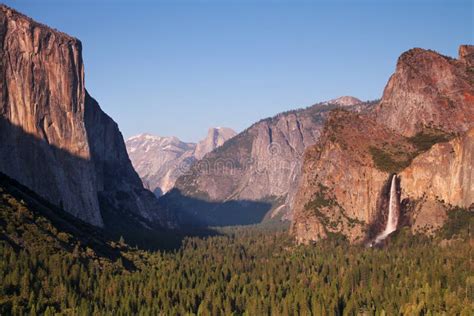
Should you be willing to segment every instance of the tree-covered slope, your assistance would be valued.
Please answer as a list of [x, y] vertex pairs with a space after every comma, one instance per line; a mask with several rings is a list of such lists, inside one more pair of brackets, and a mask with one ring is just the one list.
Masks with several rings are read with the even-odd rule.
[[384, 249], [364, 248], [350, 245], [337, 235], [314, 246], [294, 246], [293, 240], [283, 228], [263, 229], [261, 225], [219, 229], [219, 235], [206, 238], [186, 238], [180, 248], [174, 251], [147, 251], [129, 247], [121, 242], [109, 242], [92, 226], [79, 222], [71, 222], [69, 214], [55, 211], [50, 214], [42, 202], [2, 179], [0, 197], [0, 315], [44, 314], [49, 315], [213, 315], [355, 315], [361, 314], [384, 315], [432, 315], [436, 314], [457, 315], [471, 315], [474, 310], [473, 299], [474, 280], [470, 273], [470, 227], [473, 223], [473, 213], [460, 210], [453, 212], [440, 234], [432, 238], [411, 235], [409, 230], [398, 231]]

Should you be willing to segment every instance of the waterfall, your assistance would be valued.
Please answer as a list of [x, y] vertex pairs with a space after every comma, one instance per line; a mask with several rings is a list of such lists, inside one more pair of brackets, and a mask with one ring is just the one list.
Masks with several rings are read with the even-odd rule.
[[389, 210], [388, 217], [385, 229], [377, 236], [374, 242], [376, 244], [382, 241], [389, 235], [397, 229], [399, 213], [399, 203], [397, 193], [397, 176], [395, 173], [392, 177], [390, 191], [389, 206]]

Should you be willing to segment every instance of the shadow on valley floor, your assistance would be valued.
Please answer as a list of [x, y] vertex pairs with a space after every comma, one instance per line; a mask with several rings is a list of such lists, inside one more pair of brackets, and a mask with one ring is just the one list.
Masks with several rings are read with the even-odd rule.
[[185, 227], [229, 226], [258, 224], [262, 222], [267, 214], [272, 209], [272, 203], [268, 202], [241, 200], [237, 200], [222, 202], [212, 202], [183, 195], [179, 189], [174, 189], [159, 199], [160, 205], [176, 216], [180, 224]]
[[[2, 173], [0, 173], [0, 186], [2, 194], [7, 194], [15, 199], [7, 204], [18, 203], [17, 210], [11, 209], [18, 213], [22, 213], [22, 220], [19, 227], [8, 227], [0, 238], [8, 243], [17, 251], [24, 247], [28, 248], [29, 245], [21, 245], [14, 241], [8, 236], [8, 232], [12, 229], [23, 231], [30, 229], [32, 224], [39, 228], [34, 234], [40, 232], [45, 235], [47, 239], [61, 240], [61, 233], [66, 233], [71, 235], [73, 239], [67, 242], [59, 241], [63, 249], [72, 253], [75, 245], [79, 244], [83, 247], [91, 248], [98, 256], [107, 258], [113, 261], [121, 259], [125, 267], [132, 270], [134, 267], [132, 263], [121, 255], [119, 250], [111, 246], [102, 230], [78, 219], [47, 201], [26, 187]], [[51, 223], [56, 234], [52, 234], [43, 228], [40, 228], [48, 222]], [[34, 217], [27, 216], [20, 208], [24, 208], [33, 214]], [[14, 223], [7, 223], [0, 219], [0, 225], [5, 226], [11, 225]], [[39, 219], [38, 216], [43, 216], [47, 222]], [[0, 198], [0, 203], [4, 203], [2, 198]], [[8, 214], [2, 213], [2, 217]], [[40, 236], [35, 236], [39, 239]], [[7, 205], [0, 205], [4, 207]]]
[[[1, 180], [4, 185], [8, 185], [19, 198], [24, 200], [52, 222], [59, 231], [63, 230], [90, 244], [92, 249], [105, 256], [114, 259], [118, 254], [106, 244], [111, 240], [118, 241], [122, 236], [127, 244], [149, 250], [173, 250], [180, 246], [183, 239], [187, 236], [208, 236], [217, 234], [214, 230], [205, 228], [191, 228], [184, 232], [166, 229], [159, 223], [149, 221], [138, 214], [120, 206], [126, 192], [118, 191], [114, 192], [114, 200], [108, 198], [111, 194], [107, 192], [105, 199], [99, 189], [95, 194], [95, 186], [106, 185], [98, 183], [93, 179], [94, 165], [90, 160], [75, 155], [51, 144], [44, 131], [44, 139], [27, 132], [21, 127], [15, 125], [0, 115], [0, 166]], [[89, 202], [94, 198], [98, 198], [100, 211], [104, 224], [103, 230], [74, 217], [93, 218]], [[121, 179], [109, 177], [108, 182], [117, 181], [117, 186], [121, 185]], [[147, 191], [156, 201], [156, 212], [162, 211], [159, 207], [158, 202], [152, 193]], [[101, 162], [100, 168], [106, 173], [105, 163]], [[3, 227], [8, 224], [0, 222]]]
[[[119, 226], [112, 230], [105, 230], [94, 226], [74, 217], [57, 206], [52, 204], [15, 180], [0, 172], [0, 193], [9, 195], [21, 202], [23, 206], [37, 216], [42, 216], [48, 220], [57, 232], [57, 236], [49, 236], [49, 238], [57, 239], [61, 232], [69, 234], [84, 247], [89, 247], [100, 257], [104, 257], [113, 261], [121, 259], [126, 268], [133, 269], [133, 264], [123, 257], [118, 249], [111, 246], [111, 241], [117, 241], [122, 237], [129, 246], [145, 250], [153, 250], [172, 251], [177, 249], [181, 246], [184, 239], [188, 237], [206, 237], [220, 235], [216, 230], [204, 227], [190, 227], [184, 230], [163, 230], [148, 229], [141, 226], [136, 226], [134, 221], [128, 224], [124, 218], [115, 222]], [[6, 234], [0, 233], [0, 238], [18, 251], [23, 247], [14, 241]], [[0, 227], [6, 228], [9, 223], [0, 217]], [[62, 243], [65, 250], [72, 252], [74, 248], [67, 244]], [[36, 223], [26, 219], [23, 224], [31, 225]], [[3, 202], [0, 194], [0, 209]], [[24, 230], [20, 226], [15, 229]]]

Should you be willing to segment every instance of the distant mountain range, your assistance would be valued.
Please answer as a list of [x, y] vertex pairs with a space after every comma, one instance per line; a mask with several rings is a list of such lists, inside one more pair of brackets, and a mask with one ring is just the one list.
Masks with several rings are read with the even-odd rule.
[[165, 137], [155, 136], [148, 134], [141, 134], [130, 138], [125, 142], [129, 156], [134, 167], [141, 178], [144, 186], [153, 192], [158, 196], [168, 192], [174, 185], [177, 178], [187, 172], [192, 164], [203, 157], [204, 155], [220, 146], [227, 140], [236, 135], [236, 132], [229, 128], [221, 127], [210, 128], [206, 138], [197, 143], [189, 143], [183, 142], [175, 137]]

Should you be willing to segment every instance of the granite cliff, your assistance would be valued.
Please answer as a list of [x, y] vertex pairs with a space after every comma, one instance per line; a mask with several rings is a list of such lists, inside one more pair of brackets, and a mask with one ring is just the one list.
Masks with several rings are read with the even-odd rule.
[[342, 234], [354, 243], [371, 240], [382, 230], [387, 220], [387, 209], [390, 180], [393, 174], [399, 175], [396, 185], [401, 205], [399, 226], [409, 225], [413, 230], [429, 233], [442, 225], [449, 211], [455, 207], [472, 208], [474, 201], [473, 171], [474, 79], [472, 46], [461, 46], [459, 59], [452, 59], [430, 51], [415, 48], [401, 55], [395, 74], [390, 78], [381, 101], [370, 113], [360, 114], [338, 111], [332, 112], [319, 142], [306, 150], [301, 179], [294, 208], [294, 216], [291, 231], [299, 242], [305, 243], [319, 240], [333, 234]]
[[79, 40], [41, 24], [1, 4], [0, 9], [0, 142], [0, 171], [31, 189], [47, 200], [79, 218], [96, 226], [107, 226], [107, 218], [116, 217], [116, 212], [129, 215], [138, 221], [147, 220], [167, 225], [171, 222], [159, 209], [156, 199], [151, 192], [145, 190], [128, 157], [122, 136], [115, 122], [102, 111], [96, 101], [88, 95], [84, 85], [84, 67], [82, 59], [82, 46]]
[[194, 155], [197, 160], [202, 159], [206, 154], [223, 145], [226, 141], [230, 139], [236, 135], [235, 131], [229, 128], [223, 127], [219, 127], [215, 128], [210, 128], [206, 137], [197, 144], [195, 150]]

